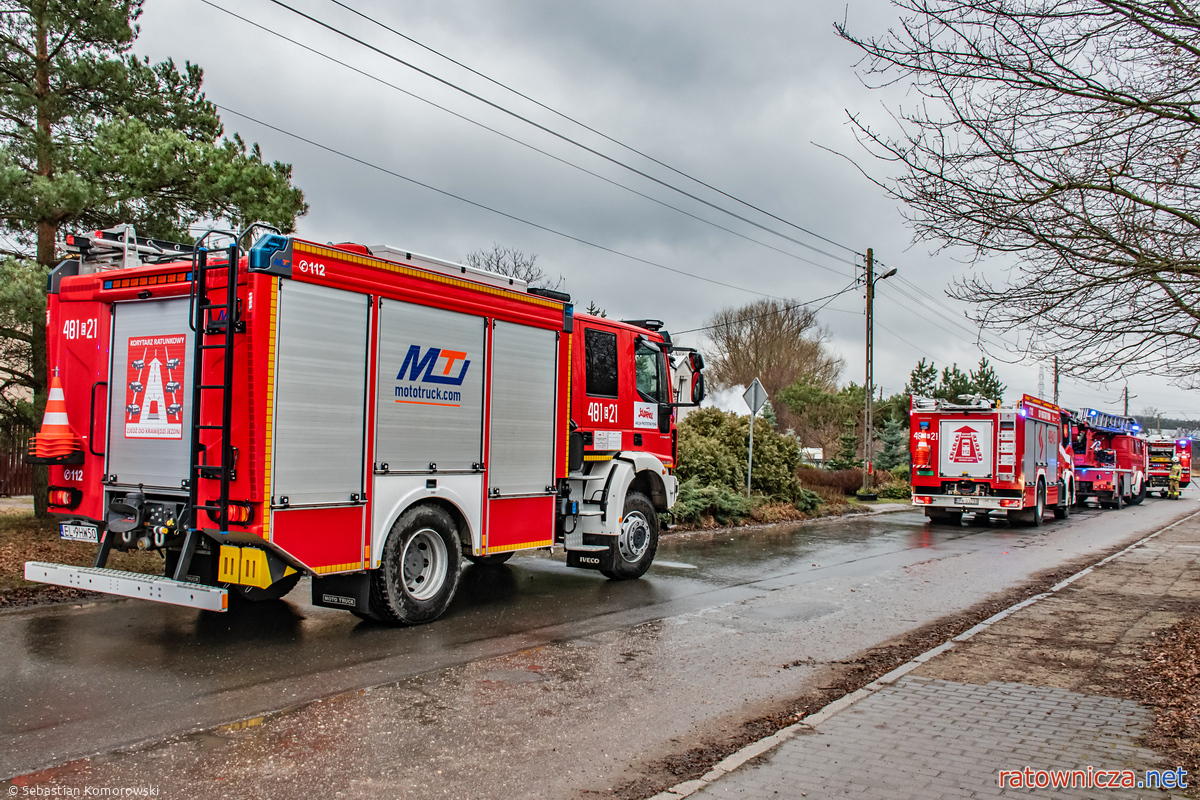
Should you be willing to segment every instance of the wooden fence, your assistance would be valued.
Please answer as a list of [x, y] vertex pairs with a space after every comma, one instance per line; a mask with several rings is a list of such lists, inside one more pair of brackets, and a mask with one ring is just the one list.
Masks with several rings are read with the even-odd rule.
[[34, 479], [33, 466], [23, 462], [28, 440], [35, 432], [22, 426], [11, 425], [0, 428], [0, 496], [32, 495]]

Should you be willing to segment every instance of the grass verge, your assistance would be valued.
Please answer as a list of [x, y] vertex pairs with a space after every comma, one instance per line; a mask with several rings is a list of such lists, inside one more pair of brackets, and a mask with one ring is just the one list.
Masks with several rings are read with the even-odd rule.
[[[0, 607], [34, 605], [44, 602], [81, 597], [95, 596], [92, 593], [24, 581], [24, 565], [26, 561], [41, 561], [79, 566], [90, 566], [93, 562], [97, 548], [94, 544], [66, 541], [59, 538], [57, 519], [39, 519], [29, 512], [19, 509], [6, 509], [0, 515]], [[161, 575], [163, 562], [160, 556], [152, 552], [133, 551], [128, 553], [112, 552], [107, 566], [118, 570]]]

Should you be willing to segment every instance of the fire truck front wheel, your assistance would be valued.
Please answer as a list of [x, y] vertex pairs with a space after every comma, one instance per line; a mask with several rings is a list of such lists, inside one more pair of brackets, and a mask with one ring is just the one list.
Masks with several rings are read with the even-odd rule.
[[635, 490], [627, 493], [621, 520], [620, 532], [612, 546], [615, 550], [612, 556], [613, 569], [600, 570], [603, 575], [613, 580], [626, 580], [639, 578], [649, 569], [656, 552], [659, 532], [658, 517], [655, 509], [649, 498]]
[[419, 505], [404, 512], [393, 526], [384, 546], [380, 568], [371, 574], [371, 612], [385, 622], [403, 625], [414, 625], [434, 621], [445, 611], [453, 597], [458, 583], [461, 564], [461, 546], [454, 521], [445, 510], [433, 505]]

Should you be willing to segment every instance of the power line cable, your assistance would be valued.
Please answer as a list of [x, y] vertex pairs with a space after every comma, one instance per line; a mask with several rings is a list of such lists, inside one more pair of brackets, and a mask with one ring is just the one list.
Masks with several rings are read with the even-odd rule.
[[782, 299], [775, 296], [671, 267], [611, 248], [523, 218], [439, 188], [349, 154], [238, 111], [221, 104], [213, 103], [216, 108], [322, 150], [415, 185], [503, 217], [602, 251], [657, 268], [717, 285], [773, 299]]
[[[647, 173], [539, 123], [454, 83], [419, 67], [315, 17], [286, 4], [280, 0], [266, 0], [325, 29], [429, 78], [509, 116], [613, 164], [722, 213], [797, 245], [856, 268], [856, 263], [799, 240], [709, 201]], [[207, 4], [214, 5], [208, 0], [201, 0]]]
[[[935, 312], [927, 303], [933, 303], [951, 314], [954, 324], [959, 325], [958, 321], [961, 311], [953, 308], [936, 296], [925, 294], [923, 289], [900, 275], [898, 279], [915, 292], [918, 296], [918, 302]], [[971, 331], [972, 335], [991, 339], [992, 344], [1015, 349], [1019, 349], [1016, 345], [1004, 339], [1000, 335], [992, 333], [980, 325], [975, 331]]]
[[626, 150], [642, 157], [674, 173], [755, 211], [827, 243], [859, 256], [864, 255], [852, 248], [776, 215], [672, 166], [634, 147], [612, 137], [581, 121], [562, 112], [435, 49], [338, 0], [329, 0], [334, 4], [387, 31], [521, 98]]
[[874, 323], [893, 336], [911, 347], [918, 352], [928, 357], [932, 360], [936, 358], [926, 351], [884, 325], [877, 320]]
[[[940, 323], [936, 318], [922, 317], [923, 321], [953, 336], [957, 337], [961, 334], [943, 326]], [[891, 285], [891, 290], [898, 293], [913, 303], [920, 303], [920, 298], [914, 296], [906, 291], [901, 287], [897, 285]], [[882, 293], [882, 296], [891, 302], [895, 303], [902, 308], [906, 307], [901, 302], [886, 292]], [[964, 326], [957, 325], [960, 329], [970, 335], [974, 336], [976, 340], [976, 346], [978, 346], [978, 337], [977, 332], [971, 331]], [[952, 320], [944, 320], [953, 324], [957, 324]]]
[[[722, 323], [686, 330], [673, 332], [673, 335], [680, 335], [717, 329], [730, 326], [737, 323], [750, 322], [809, 305], [810, 304], [826, 300], [825, 306], [835, 298], [851, 290], [858, 284], [856, 280], [840, 291], [831, 294], [805, 301], [785, 305], [762, 314], [737, 320], [736, 323]], [[812, 312], [814, 316], [824, 305]]]
[[207, 0], [199, 1], [266, 33], [378, 83], [466, 122], [562, 164], [698, 221], [791, 258], [832, 273], [844, 275], [843, 271], [819, 263], [774, 246], [704, 218], [588, 169], [489, 126], [412, 92], [290, 37]]

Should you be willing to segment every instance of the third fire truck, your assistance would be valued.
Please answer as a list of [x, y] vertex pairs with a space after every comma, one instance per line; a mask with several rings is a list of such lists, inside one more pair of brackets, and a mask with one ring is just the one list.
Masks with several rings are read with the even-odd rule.
[[1172, 439], [1153, 439], [1148, 442], [1148, 491], [1159, 491], [1161, 497], [1167, 497], [1169, 485], [1169, 478], [1174, 456], [1179, 458], [1182, 473], [1180, 481], [1180, 489], [1186, 487], [1190, 482], [1190, 471], [1192, 456], [1192, 439], [1187, 437]]
[[[658, 320], [620, 322], [575, 313], [569, 297], [509, 277], [387, 246], [325, 245], [268, 231], [234, 236], [220, 248], [207, 236], [194, 246], [145, 239], [126, 228], [67, 238], [73, 255], [49, 276], [48, 359], [53, 378], [44, 425], [30, 447], [30, 460], [50, 465], [50, 510], [62, 516], [61, 536], [98, 545], [92, 569], [29, 561], [27, 579], [223, 612], [231, 595], [249, 599], [278, 598], [311, 575], [312, 603], [391, 623], [426, 623], [444, 612], [455, 593], [462, 559], [496, 565], [522, 549], [560, 547], [569, 566], [597, 570], [611, 579], [636, 579], [648, 569], [656, 551], [660, 518], [677, 496], [675, 407], [699, 403], [704, 391], [700, 354], [674, 345]], [[111, 550], [156, 549], [166, 557], [163, 577], [137, 575], [104, 568]], [[684, 403], [672, 395], [672, 374], [686, 365], [690, 395]]]
[[1048, 508], [1061, 520], [1069, 515], [1074, 496], [1074, 472], [1069, 450], [1064, 445], [1064, 412], [1056, 405], [1025, 394], [1017, 404], [1000, 408], [983, 396], [961, 397], [959, 402], [913, 396], [911, 405], [912, 503], [925, 509], [926, 516], [933, 522], [958, 524], [965, 512], [984, 518], [994, 511], [1003, 512], [1012, 523], [1040, 526]]

